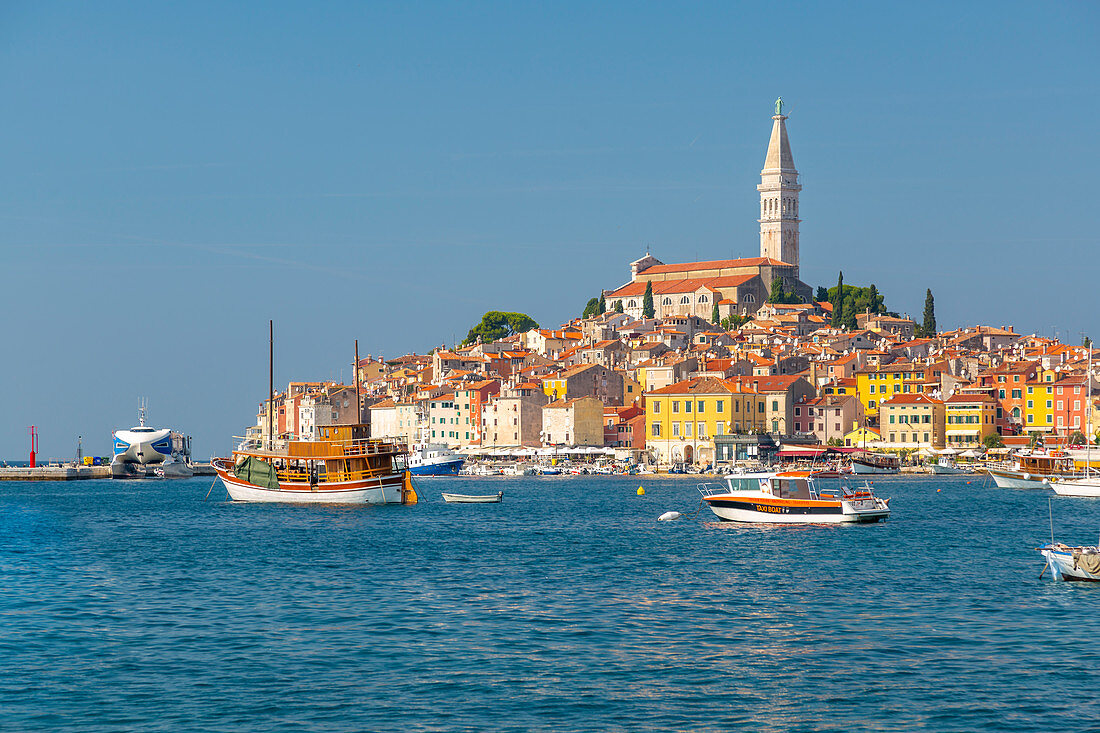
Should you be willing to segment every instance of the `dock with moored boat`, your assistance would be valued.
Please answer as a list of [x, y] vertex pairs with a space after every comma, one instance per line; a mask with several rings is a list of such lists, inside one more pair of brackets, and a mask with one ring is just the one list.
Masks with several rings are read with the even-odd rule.
[[[64, 481], [102, 479], [111, 479], [111, 469], [110, 464], [96, 466], [61, 465], [26, 467], [0, 467], [0, 481]], [[191, 465], [195, 476], [213, 476], [217, 473], [209, 463]], [[154, 466], [150, 465], [146, 478], [155, 478], [151, 470]]]

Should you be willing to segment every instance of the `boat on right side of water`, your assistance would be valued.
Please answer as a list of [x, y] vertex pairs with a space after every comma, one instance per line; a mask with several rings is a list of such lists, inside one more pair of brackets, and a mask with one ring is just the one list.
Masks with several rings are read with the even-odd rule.
[[1049, 569], [1054, 580], [1100, 582], [1100, 548], [1093, 546], [1069, 546], [1062, 543], [1052, 542], [1036, 549], [1042, 554], [1047, 564], [1043, 572]]
[[1081, 474], [1075, 471], [1073, 459], [1063, 451], [1055, 451], [1050, 453], [1039, 452], [1016, 456], [1013, 462], [1006, 466], [990, 466], [986, 470], [999, 488], [1032, 489], [1045, 488], [1057, 480], [1080, 478]]
[[733, 474], [727, 477], [725, 491], [710, 484], [700, 484], [699, 489], [704, 501], [720, 520], [753, 523], [809, 524], [814, 523], [872, 523], [887, 519], [890, 515], [889, 500], [877, 497], [869, 484], [854, 490], [844, 486], [837, 489], [819, 489], [811, 471], [786, 471]]

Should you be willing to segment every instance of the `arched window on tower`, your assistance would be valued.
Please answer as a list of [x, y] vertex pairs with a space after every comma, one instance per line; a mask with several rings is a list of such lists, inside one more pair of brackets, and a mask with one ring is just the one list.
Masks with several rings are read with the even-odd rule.
[[690, 302], [690, 298], [686, 295], [681, 298], [680, 303], [683, 304], [689, 304]]
[[672, 301], [670, 297], [667, 297], [663, 298], [662, 303], [664, 305], [672, 305]]
[[701, 296], [700, 294], [699, 301], [700, 303], [704, 303], [708, 302], [708, 298], [706, 294], [702, 294]]
[[749, 293], [744, 296], [743, 301], [747, 303], [754, 303], [756, 302], [754, 294]]

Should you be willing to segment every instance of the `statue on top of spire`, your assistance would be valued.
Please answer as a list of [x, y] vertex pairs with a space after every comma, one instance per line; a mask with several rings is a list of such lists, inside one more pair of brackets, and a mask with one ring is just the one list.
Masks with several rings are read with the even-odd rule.
[[781, 97], [778, 97], [775, 103], [775, 115], [779, 116], [782, 115], [782, 109], [783, 103]]

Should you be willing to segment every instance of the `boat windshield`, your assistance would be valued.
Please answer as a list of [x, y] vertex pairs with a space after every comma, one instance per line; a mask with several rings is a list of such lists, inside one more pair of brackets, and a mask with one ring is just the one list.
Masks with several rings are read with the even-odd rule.
[[744, 478], [732, 477], [728, 479], [728, 484], [730, 492], [746, 492], [750, 491], [755, 492], [760, 491], [760, 481], [755, 478]]
[[156, 429], [147, 427], [133, 427], [130, 432], [137, 432], [141, 433], [156, 432]]

